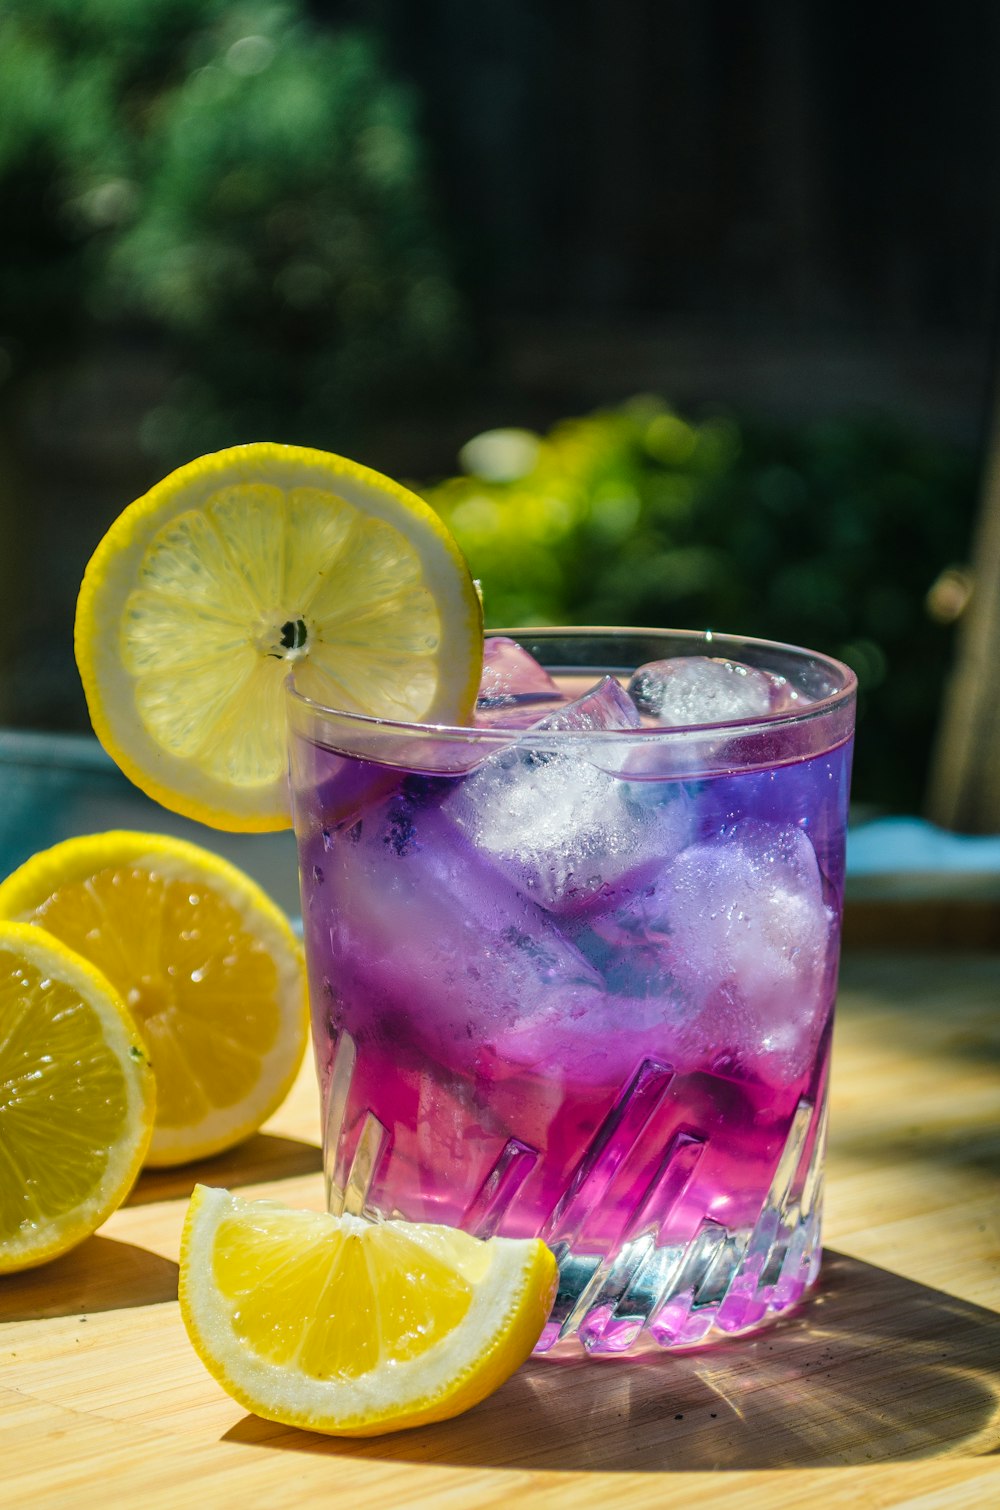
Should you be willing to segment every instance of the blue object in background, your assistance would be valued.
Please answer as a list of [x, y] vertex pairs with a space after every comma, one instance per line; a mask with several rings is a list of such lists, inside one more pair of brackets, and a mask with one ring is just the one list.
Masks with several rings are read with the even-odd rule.
[[848, 830], [847, 841], [847, 876], [896, 875], [909, 872], [982, 874], [1000, 871], [1000, 836], [972, 836], [948, 832], [920, 819], [909, 817], [884, 817]]

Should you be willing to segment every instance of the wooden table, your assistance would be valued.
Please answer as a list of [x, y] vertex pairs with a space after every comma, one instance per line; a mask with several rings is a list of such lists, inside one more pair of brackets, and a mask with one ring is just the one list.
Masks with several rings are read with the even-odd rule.
[[244, 1413], [206, 1374], [187, 1342], [176, 1303], [178, 1241], [187, 1196], [195, 1179], [317, 1207], [322, 1199], [315, 1090], [308, 1065], [280, 1115], [242, 1148], [197, 1167], [144, 1175], [128, 1204], [79, 1249], [46, 1267], [0, 1281], [0, 1506], [294, 1506], [317, 1499], [381, 1509], [508, 1506], [514, 1500], [540, 1505], [785, 1507], [1000, 1507], [1000, 955], [855, 954], [845, 961], [836, 1051], [827, 1197], [827, 1257], [819, 1295], [797, 1314], [757, 1338], [682, 1357], [654, 1356], [631, 1362], [531, 1361], [491, 1400], [454, 1422], [366, 1442], [339, 1441], [272, 1425]]

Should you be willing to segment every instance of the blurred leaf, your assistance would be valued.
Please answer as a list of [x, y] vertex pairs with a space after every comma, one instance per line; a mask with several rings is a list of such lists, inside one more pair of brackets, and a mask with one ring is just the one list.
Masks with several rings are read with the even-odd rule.
[[[709, 628], [803, 644], [845, 658], [859, 674], [861, 690], [854, 793], [861, 799], [913, 812], [920, 802], [951, 641], [951, 628], [933, 620], [924, 608], [927, 591], [946, 567], [964, 558], [976, 495], [976, 466], [971, 454], [876, 421], [841, 421], [794, 427], [718, 419], [695, 422], [676, 414], [664, 401], [645, 396], [619, 408], [564, 422], [534, 443], [528, 469], [513, 484], [468, 477], [449, 478], [426, 493], [455, 532], [484, 588], [487, 623], [592, 623]], [[561, 500], [560, 523], [538, 552], [554, 499]], [[462, 452], [475, 455], [480, 437]]]
[[254, 433], [331, 444], [346, 434], [382, 381], [423, 371], [453, 348], [459, 327], [456, 294], [432, 221], [414, 102], [405, 86], [390, 77], [373, 38], [361, 29], [324, 29], [311, 20], [303, 0], [7, 0], [0, 14], [0, 168], [0, 343], [12, 351], [16, 376], [70, 350], [84, 332], [136, 323], [152, 333], [176, 371], [198, 379], [197, 406], [185, 386], [143, 425], [143, 437], [165, 462]]

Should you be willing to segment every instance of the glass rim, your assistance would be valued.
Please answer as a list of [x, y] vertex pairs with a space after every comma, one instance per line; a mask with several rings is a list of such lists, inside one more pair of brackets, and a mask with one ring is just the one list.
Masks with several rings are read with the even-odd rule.
[[[565, 729], [513, 729], [494, 726], [451, 725], [393, 719], [339, 709], [309, 696], [296, 686], [292, 669], [284, 681], [286, 696], [310, 715], [346, 721], [351, 726], [393, 734], [425, 736], [450, 742], [474, 740], [479, 744], [504, 746], [533, 734], [546, 743], [567, 744], [592, 741], [680, 739], [687, 736], [704, 737], [723, 730], [728, 736], [739, 730], [756, 733], [792, 727], [824, 717], [855, 699], [858, 685], [855, 672], [843, 662], [827, 654], [783, 642], [705, 630], [682, 630], [629, 626], [540, 626], [489, 629], [483, 638], [508, 637], [522, 644], [525, 637], [565, 640], [607, 637], [668, 639], [708, 648], [722, 649], [724, 658], [738, 660], [729, 647], [748, 647], [760, 652], [776, 652], [817, 662], [838, 673], [842, 686], [798, 710], [785, 710], [741, 718], [698, 724], [591, 730]], [[556, 667], [556, 674], [610, 674], [606, 667]]]

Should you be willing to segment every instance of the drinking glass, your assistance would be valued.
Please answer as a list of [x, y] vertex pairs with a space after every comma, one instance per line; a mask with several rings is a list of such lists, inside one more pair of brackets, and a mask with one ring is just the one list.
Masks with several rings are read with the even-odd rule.
[[[559, 1261], [559, 1293], [537, 1350], [574, 1338], [592, 1353], [625, 1353], [651, 1344], [682, 1349], [753, 1330], [796, 1303], [817, 1278], [831, 1029], [837, 974], [856, 679], [844, 665], [806, 650], [748, 639], [660, 630], [525, 630], [505, 632], [559, 687], [482, 699], [475, 729], [406, 725], [322, 707], [289, 686], [291, 776], [330, 1209], [459, 1226], [477, 1235], [542, 1236]], [[661, 691], [686, 687], [694, 689], [664, 726]], [[723, 694], [701, 697], [706, 662], [722, 670]]]

